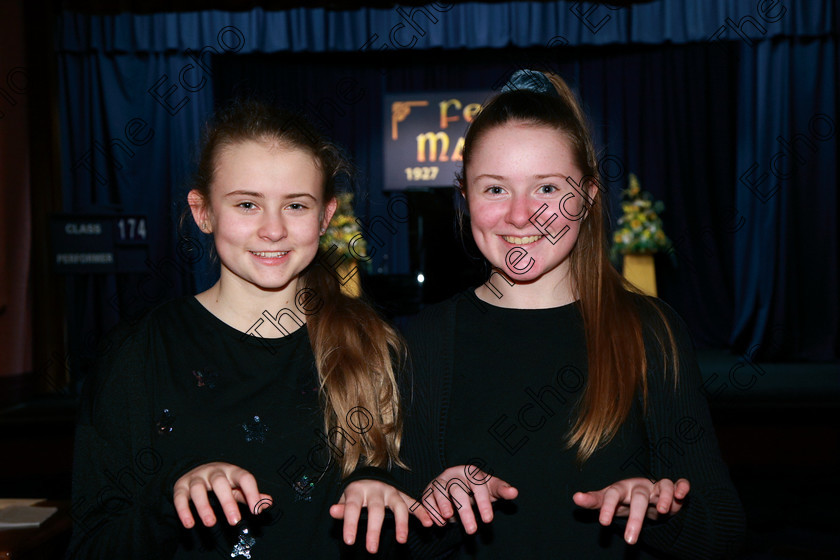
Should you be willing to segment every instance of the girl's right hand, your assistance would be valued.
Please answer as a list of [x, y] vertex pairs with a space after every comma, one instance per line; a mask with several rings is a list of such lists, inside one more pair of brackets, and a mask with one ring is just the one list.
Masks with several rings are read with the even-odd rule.
[[490, 523], [493, 518], [492, 503], [500, 499], [512, 500], [518, 496], [518, 490], [499, 478], [491, 476], [473, 465], [459, 465], [445, 470], [426, 487], [421, 499], [423, 505], [437, 524], [443, 526], [447, 520], [454, 520], [454, 513], [456, 508], [465, 531], [469, 534], [476, 532], [477, 524], [472, 506], [477, 505], [483, 523]]
[[201, 465], [191, 470], [179, 478], [174, 485], [174, 493], [173, 498], [176, 511], [184, 527], [189, 529], [196, 525], [189, 504], [191, 499], [204, 525], [208, 527], [215, 525], [216, 517], [209, 501], [208, 492], [212, 490], [221, 505], [230, 526], [236, 525], [241, 519], [238, 503], [247, 503], [249, 510], [256, 515], [272, 504], [271, 495], [259, 493], [255, 477], [250, 472], [229, 463], [214, 462]]

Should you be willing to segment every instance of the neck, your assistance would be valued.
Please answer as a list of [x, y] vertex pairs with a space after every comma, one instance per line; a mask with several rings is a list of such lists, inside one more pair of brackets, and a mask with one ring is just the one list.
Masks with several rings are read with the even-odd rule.
[[295, 279], [282, 289], [276, 291], [262, 290], [237, 279], [226, 279], [223, 275], [215, 285], [206, 291], [197, 295], [197, 300], [220, 320], [239, 331], [265, 338], [279, 338], [297, 330], [305, 323], [306, 315], [295, 308], [295, 297], [297, 293], [298, 283]]
[[542, 277], [530, 282], [517, 282], [506, 275], [499, 269], [494, 269], [488, 281], [476, 288], [475, 293], [479, 299], [495, 306], [514, 309], [540, 309], [558, 307], [571, 303], [577, 300], [568, 271], [558, 280], [549, 276]]

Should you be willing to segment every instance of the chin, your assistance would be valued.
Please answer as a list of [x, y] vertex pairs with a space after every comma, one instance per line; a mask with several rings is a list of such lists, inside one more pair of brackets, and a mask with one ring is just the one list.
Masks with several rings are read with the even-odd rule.
[[249, 282], [261, 290], [270, 291], [278, 291], [288, 286], [295, 278], [261, 278], [257, 276], [252, 276], [249, 280]]
[[535, 274], [527, 273], [529, 274], [515, 275], [510, 273], [508, 277], [516, 284], [530, 284], [539, 280], [542, 278], [542, 274]]
[[268, 280], [266, 282], [266, 287], [270, 289], [278, 289], [285, 288], [298, 278], [298, 276], [291, 277], [287, 277], [278, 279], [277, 278]]
[[517, 284], [528, 284], [544, 279], [549, 271], [544, 270], [538, 263], [535, 263], [533, 267], [525, 273], [517, 274], [513, 272], [504, 264], [500, 267], [495, 264], [493, 266], [503, 271], [507, 276], [511, 280]]

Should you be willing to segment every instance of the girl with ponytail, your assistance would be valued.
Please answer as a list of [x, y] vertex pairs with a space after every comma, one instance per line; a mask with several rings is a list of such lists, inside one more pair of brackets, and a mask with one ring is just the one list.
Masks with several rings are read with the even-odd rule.
[[[366, 551], [376, 552], [386, 507], [394, 512], [397, 541], [406, 542], [409, 498], [387, 483], [389, 468], [400, 464], [402, 417], [396, 374], [405, 355], [402, 339], [366, 302], [342, 294], [337, 277], [317, 248], [336, 208], [335, 179], [350, 170], [341, 152], [302, 118], [258, 102], [241, 100], [218, 112], [207, 131], [196, 177], [187, 202], [200, 231], [211, 236], [222, 271], [218, 282], [205, 292], [158, 306], [133, 325], [118, 328], [86, 389], [77, 433], [74, 478], [74, 534], [70, 549], [72, 558], [199, 558], [218, 553], [231, 558], [338, 558], [365, 550], [354, 546], [361, 509], [368, 508]], [[426, 525], [432, 524], [422, 507], [413, 513]]]
[[[653, 552], [681, 558], [710, 558], [734, 556], [744, 532], [743, 510], [719, 453], [691, 341], [683, 321], [665, 302], [639, 294], [609, 263], [606, 238], [605, 191], [599, 177], [595, 148], [579, 103], [562, 78], [533, 71], [519, 71], [473, 121], [465, 138], [459, 189], [465, 201], [471, 233], [492, 271], [486, 283], [424, 311], [407, 333], [417, 393], [425, 396], [408, 412], [404, 454], [417, 474], [405, 483], [419, 494], [438, 525], [459, 517], [465, 534], [458, 553], [483, 558], [638, 558]], [[483, 524], [478, 522], [470, 504], [476, 505]]]

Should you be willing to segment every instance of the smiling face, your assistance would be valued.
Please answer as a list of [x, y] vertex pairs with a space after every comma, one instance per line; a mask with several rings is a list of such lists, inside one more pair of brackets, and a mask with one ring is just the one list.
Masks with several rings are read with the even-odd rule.
[[[569, 255], [576, 242], [585, 208], [581, 194], [566, 181], [568, 177], [579, 183], [583, 175], [576, 163], [567, 137], [552, 127], [518, 122], [509, 122], [486, 131], [474, 146], [465, 174], [466, 183], [465, 194], [470, 213], [472, 233], [478, 247], [494, 268], [500, 269], [517, 284], [529, 284], [550, 290], [570, 290]], [[595, 191], [590, 188], [588, 195], [593, 196]], [[548, 207], [538, 213], [544, 204]], [[556, 215], [550, 224], [545, 223]]]
[[205, 232], [213, 232], [216, 250], [221, 262], [221, 283], [248, 291], [255, 289], [266, 291], [296, 290], [298, 277], [316, 255], [321, 229], [326, 228], [336, 208], [336, 200], [323, 201], [323, 175], [314, 157], [306, 151], [272, 142], [243, 141], [222, 148], [216, 156], [209, 201], [203, 201], [197, 191], [190, 191], [190, 204], [197, 223], [207, 225]]

